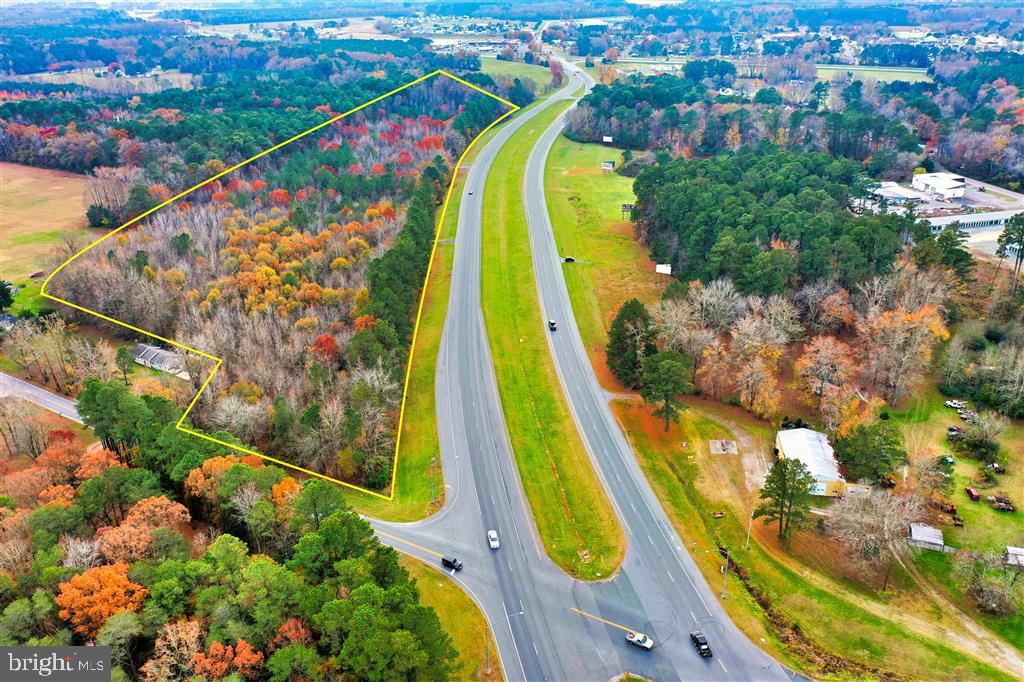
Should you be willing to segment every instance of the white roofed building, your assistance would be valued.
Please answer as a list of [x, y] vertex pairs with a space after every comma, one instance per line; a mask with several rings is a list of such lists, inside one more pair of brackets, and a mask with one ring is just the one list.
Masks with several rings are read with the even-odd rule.
[[912, 179], [912, 188], [942, 199], [962, 198], [966, 191], [966, 177], [946, 172], [937, 172], [935, 173], [925, 173], [914, 175]]
[[780, 457], [799, 460], [804, 464], [814, 478], [816, 483], [812, 487], [812, 494], [823, 496], [840, 496], [846, 491], [846, 482], [840, 473], [833, 449], [829, 443], [826, 434], [805, 428], [778, 431], [775, 445]]

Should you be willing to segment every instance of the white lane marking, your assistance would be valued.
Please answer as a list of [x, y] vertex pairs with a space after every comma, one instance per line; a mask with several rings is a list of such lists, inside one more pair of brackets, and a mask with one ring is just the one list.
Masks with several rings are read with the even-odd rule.
[[719, 664], [726, 673], [727, 674], [728, 674], [728, 670], [727, 669], [722, 662], [720, 658], [717, 659], [717, 660]]
[[[514, 632], [512, 630], [510, 621], [506, 607], [502, 601], [502, 607], [505, 614], [507, 624], [514, 648], [520, 667], [522, 674], [522, 679], [526, 679], [525, 671], [516, 641]], [[500, 654], [500, 648], [499, 650], [499, 656]]]

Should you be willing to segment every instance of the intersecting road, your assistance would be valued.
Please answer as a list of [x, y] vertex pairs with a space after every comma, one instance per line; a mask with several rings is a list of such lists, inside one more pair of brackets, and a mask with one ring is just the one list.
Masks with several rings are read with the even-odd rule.
[[[627, 535], [628, 549], [621, 570], [607, 582], [587, 583], [570, 579], [543, 551], [522, 489], [502, 411], [481, 308], [481, 225], [486, 177], [497, 154], [515, 131], [532, 125], [537, 112], [572, 97], [579, 88], [594, 81], [567, 64], [567, 84], [541, 104], [516, 116], [483, 148], [468, 172], [460, 211], [450, 301], [437, 368], [436, 403], [445, 480], [449, 488], [444, 509], [422, 522], [399, 524], [370, 520], [384, 542], [436, 565], [442, 552], [459, 556], [466, 568], [453, 576], [482, 607], [492, 627], [508, 680], [607, 680], [628, 670], [652, 679], [761, 680], [789, 679], [792, 675], [740, 633], [724, 613], [654, 496], [609, 408], [606, 394], [597, 382], [574, 321], [544, 198], [543, 179], [546, 157], [563, 124], [562, 116], [542, 134], [529, 159], [523, 188], [541, 310], [536, 323], [557, 318], [560, 330], [548, 338], [561, 382], [586, 448]], [[658, 645], [649, 653], [628, 645], [619, 624], [651, 635]], [[689, 632], [699, 627], [707, 634], [716, 653], [713, 659], [701, 659], [689, 642]], [[503, 541], [500, 550], [489, 551], [484, 535], [487, 529], [497, 529]]]

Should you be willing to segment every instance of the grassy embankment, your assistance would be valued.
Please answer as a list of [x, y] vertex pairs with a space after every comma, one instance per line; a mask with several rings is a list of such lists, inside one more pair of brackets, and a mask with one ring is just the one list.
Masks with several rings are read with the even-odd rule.
[[[681, 538], [701, 538], [690, 543], [689, 550], [716, 593], [721, 580], [721, 557], [713, 551], [717, 543], [732, 550], [732, 558], [747, 571], [747, 581], [769, 599], [771, 612], [767, 613], [733, 573], [729, 581], [729, 598], [721, 601], [732, 619], [748, 635], [793, 668], [813, 676], [836, 673], [872, 676], [874, 670], [889, 671], [919, 679], [1014, 679], [1009, 675], [957, 650], [941, 639], [942, 627], [931, 628], [930, 637], [908, 627], [919, 620], [916, 614], [904, 617], [904, 609], [919, 608], [890, 586], [890, 595], [878, 595], [848, 579], [822, 575], [798, 561], [763, 547], [765, 532], [756, 533], [749, 550], [744, 549], [746, 518], [715, 492], [721, 482], [704, 473], [708, 464], [707, 439], [736, 437], [728, 429], [694, 409], [685, 412], [680, 424], [664, 435], [656, 421], [649, 418], [647, 409], [632, 401], [616, 401], [612, 404], [644, 471]], [[790, 636], [792, 624], [799, 625], [800, 638], [783, 644], [780, 635]], [[840, 656], [847, 661], [820, 666], [831, 655]], [[712, 511], [726, 511], [724, 519], [712, 519]], [[680, 451], [679, 442], [687, 442], [687, 455]], [[908, 582], [904, 576], [896, 575], [893, 581]]]
[[517, 132], [500, 152], [487, 180], [483, 220], [483, 261], [482, 302], [502, 403], [523, 485], [544, 546], [552, 559], [571, 575], [584, 579], [605, 579], [615, 571], [624, 556], [625, 537], [579, 437], [567, 405], [543, 334], [547, 333], [540, 316], [522, 196], [523, 179], [528, 156], [537, 138], [570, 103], [555, 104]]
[[605, 369], [604, 350], [607, 343], [607, 329], [620, 306], [631, 297], [650, 305], [657, 301], [667, 277], [654, 273], [654, 263], [649, 260], [646, 248], [634, 239], [632, 224], [621, 212], [622, 203], [633, 203], [632, 179], [601, 170], [601, 162], [607, 160], [618, 161], [622, 151], [602, 145], [576, 143], [560, 136], [551, 150], [545, 173], [545, 191], [559, 254], [574, 256], [578, 262], [562, 264], [574, 313], [585, 346], [605, 388], [619, 389], [616, 379]]
[[[417, 581], [422, 603], [435, 609], [445, 631], [451, 638], [460, 655], [458, 661], [461, 666], [456, 679], [492, 682], [503, 679], [501, 668], [493, 638], [483, 614], [478, 605], [451, 580], [435, 568], [407, 555], [401, 555], [400, 562]], [[491, 673], [487, 673], [488, 657]], [[486, 636], [488, 651], [484, 652]]]
[[498, 79], [513, 79], [518, 78], [522, 81], [532, 81], [536, 87], [536, 92], [539, 96], [551, 82], [550, 72], [546, 68], [521, 62], [502, 61], [492, 57], [482, 57], [481, 62], [481, 71]]

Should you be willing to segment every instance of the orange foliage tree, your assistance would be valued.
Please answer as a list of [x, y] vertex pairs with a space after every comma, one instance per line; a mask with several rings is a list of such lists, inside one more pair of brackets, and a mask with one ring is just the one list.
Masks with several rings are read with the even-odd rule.
[[91, 640], [99, 631], [110, 616], [122, 611], [137, 611], [148, 594], [146, 589], [130, 580], [127, 575], [128, 565], [123, 563], [91, 568], [61, 584], [59, 593], [55, 598], [56, 604], [61, 607], [59, 616], [72, 624], [76, 632]]
[[81, 457], [80, 465], [75, 472], [75, 476], [80, 482], [98, 475], [108, 468], [113, 467], [124, 467], [124, 465], [113, 451], [106, 449], [88, 451]]

